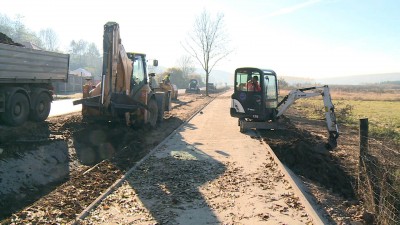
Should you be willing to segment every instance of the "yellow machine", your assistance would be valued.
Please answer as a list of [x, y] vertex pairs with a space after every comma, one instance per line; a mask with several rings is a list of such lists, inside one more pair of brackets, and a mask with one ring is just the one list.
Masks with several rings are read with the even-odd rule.
[[158, 90], [166, 92], [171, 92], [171, 99], [176, 100], [178, 99], [178, 90], [176, 85], [169, 83], [167, 83], [161, 82], [159, 85], [160, 88], [156, 90]]
[[[148, 80], [148, 76], [146, 55], [141, 53], [126, 52], [121, 42], [119, 26], [116, 22], [109, 22], [104, 25], [103, 48], [103, 58], [102, 81], [95, 88], [91, 90], [86, 86], [83, 93], [83, 99], [74, 101], [73, 105], [82, 104], [82, 113], [84, 117], [106, 117], [110, 119], [123, 119], [128, 126], [135, 123], [148, 124], [153, 127], [159, 122], [162, 121], [164, 112], [170, 110], [170, 93], [161, 90], [157, 92], [151, 89]], [[153, 60], [153, 66], [158, 66], [158, 60]]]

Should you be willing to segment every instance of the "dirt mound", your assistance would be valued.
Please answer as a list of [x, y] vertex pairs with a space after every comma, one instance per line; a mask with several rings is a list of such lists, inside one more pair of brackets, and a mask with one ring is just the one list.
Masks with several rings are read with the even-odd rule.
[[267, 131], [263, 133], [264, 140], [268, 143], [280, 160], [293, 171], [298, 175], [318, 183], [328, 189], [346, 198], [353, 198], [355, 197], [351, 183], [352, 178], [344, 171], [336, 160], [325, 147], [326, 143], [325, 139], [319, 136], [314, 135], [306, 131], [292, 127], [286, 130]]
[[289, 129], [283, 130], [269, 131], [261, 133], [264, 139], [270, 146], [281, 161], [296, 174], [299, 176], [307, 190], [312, 196], [315, 203], [321, 206], [324, 217], [332, 224], [371, 224], [369, 218], [371, 214], [365, 209], [363, 202], [358, 200], [355, 187], [358, 173], [358, 145], [354, 143], [358, 136], [358, 132], [341, 126], [342, 135], [338, 139], [338, 146], [334, 149], [328, 150], [325, 145], [328, 140], [327, 136], [326, 123], [321, 120], [316, 120], [308, 119], [301, 111], [291, 108], [286, 113], [285, 119]]
[[19, 46], [23, 47], [23, 45], [18, 43], [16, 43], [10, 38], [6, 35], [4, 33], [0, 32], [0, 43], [2, 43], [12, 45]]

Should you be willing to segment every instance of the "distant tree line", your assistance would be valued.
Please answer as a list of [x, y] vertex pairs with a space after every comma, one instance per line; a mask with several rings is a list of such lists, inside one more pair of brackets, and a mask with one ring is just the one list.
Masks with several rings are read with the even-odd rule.
[[[12, 19], [7, 16], [0, 13], [0, 32], [4, 33], [14, 41], [18, 43], [29, 42], [44, 50], [59, 52], [61, 52], [59, 45], [59, 40], [56, 32], [50, 28], [42, 29], [37, 33], [29, 29], [22, 21], [23, 17], [19, 15]], [[91, 43], [81, 39], [82, 40], [72, 40], [66, 52], [70, 53], [70, 70], [82, 68], [90, 72], [98, 79], [101, 77], [102, 69], [102, 55], [95, 43]], [[190, 79], [197, 79], [200, 86], [206, 86], [201, 75], [195, 73], [195, 69], [192, 56], [185, 55], [178, 59], [175, 67], [169, 68], [157, 75], [156, 79], [160, 82], [167, 73], [171, 74], [171, 82], [175, 84], [180, 88], [187, 88]], [[215, 29], [214, 32], [218, 33], [221, 28], [218, 27], [220, 22], [222, 22], [223, 15], [218, 15], [216, 21], [211, 21], [207, 12], [203, 12], [200, 18], [207, 20], [201, 22], [208, 24]], [[213, 67], [218, 61], [226, 56], [231, 51], [225, 51], [219, 52], [214, 50], [217, 54], [214, 56], [218, 56], [212, 64], [208, 67], [206, 67], [206, 73], [210, 73]], [[207, 55], [213, 51], [209, 49]], [[196, 23], [200, 23], [199, 18], [198, 18]], [[208, 66], [209, 61], [207, 61], [207, 66]], [[220, 40], [226, 40], [224, 38]]]
[[381, 84], [389, 84], [400, 85], [400, 81], [383, 81], [385, 82], [381, 82]]
[[81, 40], [77, 41], [73, 40], [70, 43], [69, 49], [70, 57], [70, 68], [72, 69], [83, 68], [88, 71], [92, 73], [93, 76], [97, 76], [99, 80], [102, 72], [102, 56], [100, 52], [95, 43], [90, 43], [81, 39]]
[[[14, 41], [18, 43], [29, 42], [44, 50], [60, 52], [58, 36], [54, 30], [50, 28], [42, 29], [37, 33], [27, 28], [22, 21], [23, 17], [17, 15], [15, 19], [12, 19], [7, 16], [0, 13], [0, 32], [4, 33]], [[70, 70], [76, 70], [74, 69], [82, 68], [90, 72], [95, 76], [100, 76], [101, 74], [102, 57], [98, 48], [95, 43], [90, 43], [81, 39], [77, 41], [73, 40], [70, 44], [69, 49], [67, 50], [70, 55]]]
[[168, 68], [163, 72], [156, 74], [156, 78], [157, 82], [162, 82], [162, 81], [167, 74], [170, 74], [170, 79], [172, 84], [174, 84], [180, 89], [185, 89], [188, 87], [190, 79], [194, 79], [198, 80], [200, 86], [205, 86], [205, 84], [200, 74], [195, 73], [195, 67], [191, 57], [186, 55], [184, 55], [179, 58], [176, 63], [175, 67]]
[[23, 16], [18, 16], [17, 15], [15, 19], [12, 19], [0, 13], [0, 32], [4, 33], [5, 34], [9, 37], [15, 42], [19, 43], [24, 42], [29, 42], [34, 44], [41, 48], [45, 48], [43, 42], [39, 36], [39, 35], [29, 29], [25, 26], [21, 20]]

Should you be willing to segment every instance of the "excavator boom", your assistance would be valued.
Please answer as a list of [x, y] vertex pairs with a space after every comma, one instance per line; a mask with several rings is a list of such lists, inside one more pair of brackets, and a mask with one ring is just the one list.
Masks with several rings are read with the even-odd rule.
[[119, 93], [124, 93], [129, 95], [130, 85], [129, 79], [132, 73], [132, 60], [129, 59], [125, 50], [121, 43], [119, 27], [117, 23], [113, 22], [109, 22], [104, 25], [103, 48], [103, 57], [102, 80], [99, 90], [93, 89], [91, 95], [101, 94], [101, 105], [109, 105], [111, 98], [111, 94], [116, 92]]
[[[327, 127], [329, 134], [329, 145], [332, 147], [337, 145], [336, 140], [339, 136], [339, 132], [335, 114], [334, 110], [334, 106], [331, 99], [329, 88], [327, 85], [320, 87], [312, 87], [300, 89], [292, 90], [288, 95], [287, 94], [277, 106], [278, 112], [276, 116], [277, 118], [283, 114], [297, 99], [313, 97], [321, 95], [323, 99], [325, 114], [325, 118]], [[308, 91], [314, 91], [312, 92], [306, 92]]]

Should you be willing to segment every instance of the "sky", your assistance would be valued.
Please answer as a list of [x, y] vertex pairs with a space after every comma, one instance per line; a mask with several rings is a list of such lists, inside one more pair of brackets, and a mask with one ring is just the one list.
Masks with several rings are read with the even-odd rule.
[[[168, 68], [178, 65], [178, 59], [187, 54], [181, 44], [192, 30], [196, 18], [206, 9], [214, 18], [217, 13], [224, 13], [224, 30], [229, 36], [228, 46], [234, 51], [213, 68], [233, 73], [236, 68], [247, 66], [274, 69], [278, 75], [311, 78], [315, 79], [340, 76], [400, 72], [400, 12], [400, 1], [396, 0], [213, 0], [141, 0], [116, 0], [110, 1], [68, 0], [1, 0], [0, 13], [11, 18], [21, 14], [23, 23], [30, 29], [38, 33], [41, 29], [51, 28], [57, 33], [61, 50], [67, 51], [71, 40], [83, 40], [96, 43], [100, 49], [102, 45], [103, 25], [109, 21], [119, 22], [122, 42], [127, 51], [146, 53], [149, 59], [158, 59], [160, 66]], [[196, 67], [201, 68], [197, 62]]]

